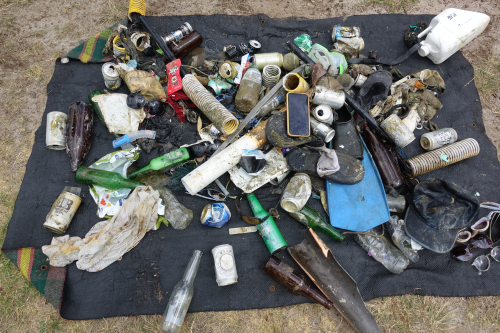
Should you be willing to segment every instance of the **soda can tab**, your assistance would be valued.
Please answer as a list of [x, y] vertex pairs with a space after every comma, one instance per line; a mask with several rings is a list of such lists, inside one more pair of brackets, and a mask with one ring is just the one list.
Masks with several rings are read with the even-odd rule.
[[80, 193], [81, 195], [81, 188], [77, 187], [65, 187], [64, 189], [52, 206], [51, 210], [49, 212], [43, 225], [44, 228], [55, 233], [60, 234], [64, 234], [81, 203]]
[[249, 227], [231, 228], [229, 229], [229, 233], [230, 235], [241, 234], [257, 232], [257, 228], [255, 226], [251, 226]]
[[217, 246], [212, 249], [212, 253], [214, 258], [215, 266], [216, 279], [218, 286], [224, 286], [236, 283], [238, 278], [235, 261], [234, 254], [232, 246], [227, 244]]
[[67, 116], [64, 112], [54, 111], [47, 114], [46, 133], [46, 147], [50, 149], [57, 150], [61, 150], [66, 149], [66, 140], [65, 133], [67, 120]]
[[201, 216], [201, 220], [200, 218], [202, 224], [207, 226], [219, 228], [226, 224], [230, 220], [231, 214], [229, 208], [223, 203], [212, 203], [214, 204], [209, 204], [205, 206], [203, 210]]

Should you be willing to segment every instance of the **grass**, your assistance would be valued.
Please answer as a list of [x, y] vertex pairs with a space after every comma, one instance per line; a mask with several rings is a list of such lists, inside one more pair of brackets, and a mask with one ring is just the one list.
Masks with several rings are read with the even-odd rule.
[[7, 29], [15, 27], [15, 16], [11, 14], [2, 14], [0, 17], [0, 26], [1, 28], [5, 28]]
[[29, 68], [25, 70], [25, 77], [29, 79], [33, 80], [36, 82], [41, 82], [43, 81], [45, 77], [44, 70], [39, 64], [34, 64], [27, 67]]
[[500, 58], [495, 56], [490, 55], [485, 59], [480, 59], [474, 68], [475, 69], [474, 78], [478, 91], [484, 94], [495, 94], [499, 93], [500, 89]]
[[371, 6], [375, 6], [380, 7], [384, 9], [389, 13], [401, 13], [406, 12], [407, 8], [412, 6], [420, 0], [364, 0], [358, 5], [360, 9], [361, 8], [366, 8]]
[[58, 26], [55, 27], [56, 33], [56, 39], [64, 39], [68, 37], [69, 36], [73, 39], [79, 38], [78, 37], [80, 33], [77, 29], [77, 26], [72, 22], [68, 22], [61, 28]]
[[112, 24], [116, 23], [122, 20], [127, 15], [128, 11], [128, 6], [124, 5], [124, 1], [114, 0], [107, 0], [105, 5], [105, 9], [103, 10], [102, 15], [104, 22]]

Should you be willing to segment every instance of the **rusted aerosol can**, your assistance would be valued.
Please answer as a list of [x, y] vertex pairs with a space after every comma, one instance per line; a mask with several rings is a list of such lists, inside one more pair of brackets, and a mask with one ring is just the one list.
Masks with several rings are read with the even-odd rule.
[[422, 147], [427, 150], [430, 151], [437, 149], [449, 144], [456, 142], [458, 137], [456, 131], [452, 128], [445, 128], [432, 132], [426, 133], [421, 136], [420, 141]]
[[64, 112], [54, 111], [47, 114], [46, 133], [46, 147], [50, 149], [57, 150], [62, 150], [66, 148], [66, 140], [65, 133], [67, 118], [67, 116]]
[[412, 170], [413, 177], [415, 177], [440, 168], [463, 160], [475, 156], [479, 154], [480, 150], [478, 142], [474, 138], [469, 138], [423, 154], [409, 159], [408, 162]]
[[190, 33], [186, 36], [181, 39], [177, 44], [173, 43], [169, 47], [176, 58], [180, 58], [189, 52], [197, 47], [201, 44], [203, 40], [201, 35], [195, 30]]
[[65, 187], [62, 192], [54, 203], [51, 209], [46, 217], [46, 221], [43, 225], [44, 228], [55, 233], [60, 234], [65, 233], [81, 202], [80, 193], [81, 195], [81, 188], [77, 187]]
[[216, 279], [218, 286], [224, 286], [236, 283], [238, 278], [235, 260], [234, 256], [233, 247], [227, 244], [217, 246], [212, 249], [212, 253], [214, 258], [215, 267]]
[[267, 53], [255, 54], [253, 57], [253, 65], [257, 67], [259, 70], [263, 70], [263, 68], [267, 65], [275, 65], [279, 67], [282, 67], [283, 63], [283, 57], [281, 53], [275, 52], [271, 52], [273, 53]]
[[239, 88], [236, 95], [235, 100], [235, 106], [238, 111], [245, 113], [249, 113], [258, 102], [259, 98], [259, 93], [261, 88], [262, 80], [262, 76], [259, 70], [255, 67], [251, 67], [247, 69], [244, 75]]
[[185, 36], [186, 36], [194, 30], [188, 22], [184, 22], [177, 30], [168, 34], [161, 36], [161, 37], [166, 44], [168, 46], [174, 42], [176, 42], [183, 38]]

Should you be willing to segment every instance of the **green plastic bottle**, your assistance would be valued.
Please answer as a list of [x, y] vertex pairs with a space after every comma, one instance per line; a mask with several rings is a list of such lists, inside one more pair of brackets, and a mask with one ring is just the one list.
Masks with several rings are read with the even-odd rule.
[[104, 187], [108, 189], [114, 190], [122, 188], [127, 188], [134, 189], [138, 186], [143, 186], [144, 184], [139, 182], [124, 178], [118, 173], [88, 168], [81, 165], [78, 169], [76, 173], [76, 181], [80, 183], [92, 185], [96, 185]]
[[177, 150], [168, 153], [164, 155], [151, 160], [148, 165], [128, 175], [129, 179], [134, 179], [140, 177], [142, 177], [151, 173], [165, 168], [172, 167], [182, 162], [186, 161], [190, 159], [189, 151], [184, 147]]
[[[276, 225], [272, 216], [267, 219], [261, 223], [256, 226], [268, 249], [271, 254], [277, 253], [283, 250], [287, 247], [287, 244]], [[260, 218], [265, 218], [268, 214], [268, 212], [264, 210], [260, 203], [254, 194], [248, 194], [247, 198], [253, 213], [255, 217]]]
[[346, 237], [326, 222], [321, 215], [317, 211], [310, 207], [306, 205], [302, 210], [296, 213], [289, 213], [291, 216], [304, 225], [318, 231], [320, 231], [334, 239], [340, 242]]

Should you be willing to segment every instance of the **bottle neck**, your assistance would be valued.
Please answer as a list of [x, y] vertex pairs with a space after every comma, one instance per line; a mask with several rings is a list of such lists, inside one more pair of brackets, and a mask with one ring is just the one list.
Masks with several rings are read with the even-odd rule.
[[258, 200], [254, 194], [250, 194], [246, 196], [251, 208], [254, 215], [259, 218], [263, 218], [269, 214], [263, 209], [263, 208]]
[[194, 281], [199, 265], [201, 259], [202, 253], [201, 251], [197, 250], [195, 250], [192, 256], [184, 273], [182, 280], [190, 283]]

